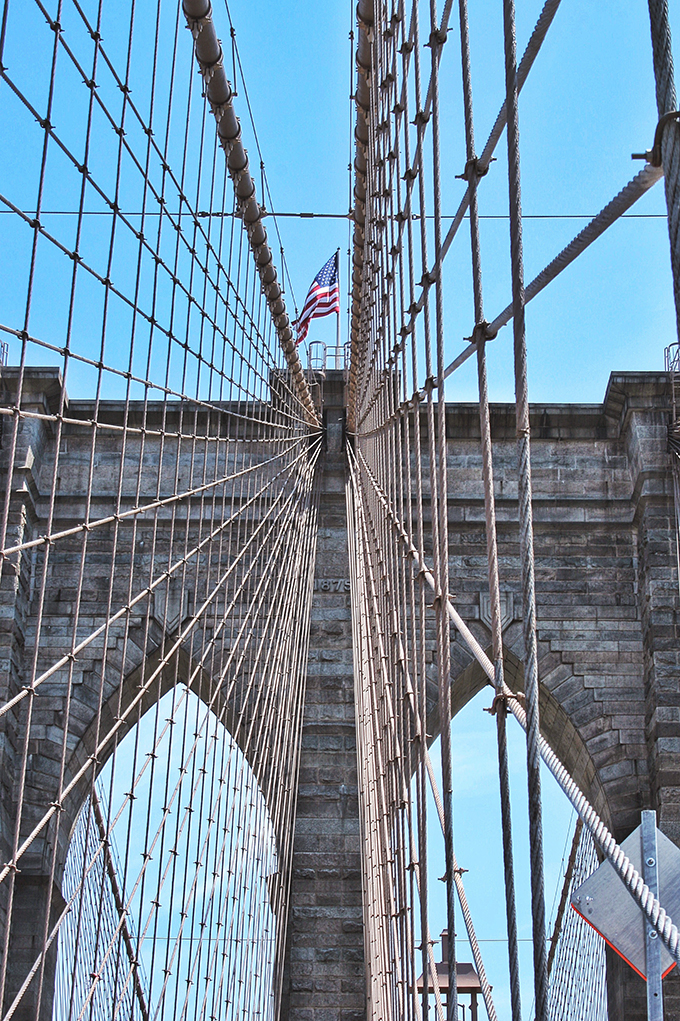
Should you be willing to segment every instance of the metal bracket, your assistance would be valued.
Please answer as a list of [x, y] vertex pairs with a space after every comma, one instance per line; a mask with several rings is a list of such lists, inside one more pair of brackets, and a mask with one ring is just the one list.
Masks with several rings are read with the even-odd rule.
[[484, 707], [483, 711], [488, 713], [494, 717], [501, 710], [507, 713], [508, 709], [508, 701], [511, 699], [517, 701], [525, 710], [526, 706], [526, 697], [524, 692], [512, 692], [508, 693], [501, 691], [497, 691], [490, 707]]
[[653, 166], [658, 167], [662, 167], [662, 157], [661, 148], [664, 129], [670, 121], [680, 119], [680, 111], [668, 111], [660, 118], [655, 131], [654, 142], [651, 150], [647, 150], [643, 153], [635, 153], [631, 154], [631, 158], [645, 160]]
[[497, 332], [490, 332], [490, 324], [485, 320], [475, 325], [471, 336], [463, 339], [465, 339], [479, 347], [481, 343], [495, 339], [497, 336]]
[[463, 173], [459, 175], [455, 175], [457, 179], [465, 180], [469, 183], [473, 180], [478, 180], [489, 172], [490, 163], [496, 161], [496, 157], [492, 157], [486, 165], [482, 163], [480, 158], [475, 156], [466, 161], [465, 167]]
[[[664, 1014], [663, 1002], [661, 958], [661, 942], [655, 929], [645, 920], [646, 977], [647, 981], [647, 1011], [648, 1021], [663, 1021]], [[647, 810], [641, 813], [641, 834], [643, 877], [653, 896], [658, 898], [658, 858], [656, 812]]]

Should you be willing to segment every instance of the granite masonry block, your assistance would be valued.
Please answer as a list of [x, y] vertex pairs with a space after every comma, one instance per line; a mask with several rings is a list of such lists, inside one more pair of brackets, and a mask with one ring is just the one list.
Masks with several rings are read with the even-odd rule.
[[[665, 833], [680, 840], [680, 632], [672, 488], [666, 448], [668, 381], [662, 373], [612, 375], [604, 404], [532, 407], [532, 451], [540, 672], [552, 698], [543, 714], [544, 734], [599, 790], [619, 837], [637, 826], [641, 806], [657, 806]], [[345, 469], [342, 451], [328, 451], [322, 456], [320, 520], [294, 850], [288, 952], [281, 1021], [366, 1021], [361, 882], [350, 597], [331, 588], [349, 578], [344, 495]], [[472, 404], [447, 406], [447, 461], [452, 497], [449, 508], [451, 588], [458, 595], [457, 606], [486, 649], [491, 637], [480, 619], [480, 594], [488, 592], [478, 411]], [[90, 533], [84, 585], [78, 595], [76, 545], [54, 545], [41, 638], [42, 668], [69, 649], [76, 601], [80, 597], [79, 635], [99, 627], [109, 582], [113, 531], [109, 528]], [[515, 595], [515, 616], [503, 636], [521, 679], [520, 572], [516, 500], [516, 458], [513, 409], [495, 404], [491, 410], [502, 585]], [[25, 819], [37, 820], [57, 781], [66, 693], [64, 672], [45, 682], [35, 703]], [[13, 691], [25, 682], [26, 664], [35, 639], [35, 606], [29, 583], [28, 563], [7, 564], [0, 589], [0, 667]], [[26, 531], [44, 529], [54, 455], [54, 432], [43, 423], [23, 421], [17, 453], [24, 458], [30, 445], [36, 457], [30, 491], [12, 492], [9, 533], [21, 542]], [[60, 494], [55, 505], [55, 528], [66, 526], [83, 513], [90, 454], [90, 431], [65, 423], [60, 456]], [[68, 749], [75, 748], [97, 711], [102, 647], [92, 647], [79, 660], [69, 715]], [[120, 437], [104, 431], [96, 438], [93, 516], [110, 513], [121, 463]], [[643, 1021], [644, 987], [610, 960], [610, 1018]], [[168, 438], [162, 465], [148, 435], [141, 480], [144, 493], [173, 492], [174, 440]], [[124, 506], [133, 506], [139, 445], [133, 441], [124, 464]], [[134, 557], [141, 572], [149, 573], [151, 529], [140, 521]], [[7, 722], [2, 750], [9, 777], [22, 744]], [[121, 668], [123, 626], [112, 628], [107, 649], [113, 673]], [[146, 654], [143, 614], [131, 617], [130, 643], [140, 657]], [[667, 1017], [680, 1017], [678, 980], [665, 981]], [[202, 479], [205, 456], [199, 449], [193, 467], [181, 460], [181, 482]], [[170, 510], [158, 513], [158, 548], [168, 557]], [[458, 673], [471, 661], [456, 638], [452, 649]], [[3, 796], [3, 827], [12, 814], [12, 780]], [[426, 636], [428, 664], [436, 658], [435, 632], [429, 624]], [[340, 409], [343, 387], [327, 385], [327, 400]], [[115, 568], [124, 575], [132, 551], [120, 548]], [[38, 409], [48, 398], [31, 394]], [[113, 404], [107, 413], [114, 419], [122, 413]], [[133, 420], [141, 424], [143, 415], [132, 407]], [[71, 415], [92, 414], [73, 405]]]

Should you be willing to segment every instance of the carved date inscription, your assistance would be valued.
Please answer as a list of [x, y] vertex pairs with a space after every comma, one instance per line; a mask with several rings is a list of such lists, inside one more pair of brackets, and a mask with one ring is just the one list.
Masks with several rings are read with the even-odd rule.
[[327, 578], [323, 579], [315, 578], [314, 583], [314, 592], [332, 593], [339, 593], [337, 592], [348, 593], [350, 590], [350, 584], [349, 579], [337, 578]]

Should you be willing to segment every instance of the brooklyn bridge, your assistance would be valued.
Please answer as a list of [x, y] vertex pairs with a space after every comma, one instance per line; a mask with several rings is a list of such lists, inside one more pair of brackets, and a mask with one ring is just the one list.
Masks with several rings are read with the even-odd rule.
[[[604, 204], [525, 280], [522, 202], [522, 94], [560, 27], [561, 0], [546, 0], [527, 35], [510, 0], [481, 5], [501, 48], [493, 118], [475, 98], [488, 54], [474, 49], [477, 0], [359, 0], [349, 25], [351, 148], [347, 251], [330, 260], [342, 282], [336, 330], [298, 307], [282, 238], [294, 213], [276, 213], [247, 83], [261, 70], [242, 59], [229, 5], [202, 0], [5, 0], [0, 31], [2, 284], [0, 288], [0, 951], [1, 1021], [364, 1021], [522, 1021], [636, 1021], [680, 1018], [680, 554], [680, 138], [667, 0], [648, 0], [644, 36], [630, 42], [649, 67], [649, 146], [623, 182], [608, 171], [607, 138], [601, 139]], [[655, 190], [666, 193], [674, 335], [653, 324], [658, 370], [619, 371], [602, 322], [592, 338], [612, 364], [596, 402], [530, 400], [531, 300], [563, 283]], [[481, 201], [490, 187], [503, 197], [503, 277], [490, 279]], [[515, 400], [493, 401], [496, 353], [503, 350]], [[553, 810], [564, 822], [562, 862], [554, 861]], [[451, 305], [465, 309], [467, 336], [451, 326]], [[623, 115], [616, 96], [599, 97], [611, 121]], [[474, 381], [474, 401], [456, 393], [461, 372]], [[580, 370], [561, 361], [553, 373], [574, 379]], [[508, 288], [491, 320], [485, 306]], [[295, 139], [278, 140], [294, 163]]]

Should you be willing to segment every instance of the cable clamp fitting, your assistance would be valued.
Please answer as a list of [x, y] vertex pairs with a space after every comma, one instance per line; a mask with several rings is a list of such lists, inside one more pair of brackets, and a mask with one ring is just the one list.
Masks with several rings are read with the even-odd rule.
[[490, 707], [484, 707], [483, 711], [488, 713], [493, 716], [497, 715], [498, 711], [502, 708], [505, 713], [507, 713], [507, 708], [508, 696], [502, 692], [497, 692]]
[[464, 339], [478, 347], [484, 342], [495, 339], [497, 336], [497, 332], [491, 332], [489, 328], [489, 324], [485, 319], [482, 322], [475, 325], [471, 336]]
[[200, 73], [206, 88], [218, 70], [223, 68], [223, 55], [220, 47], [220, 54], [218, 58], [214, 63], [209, 65], [201, 63], [200, 66]]
[[186, 26], [193, 36], [194, 40], [196, 40], [203, 30], [204, 27], [212, 21], [211, 10], [207, 15], [197, 18], [190, 18], [185, 15], [187, 24]]
[[426, 47], [435, 48], [441, 47], [446, 43], [448, 35], [448, 29], [434, 29], [430, 34], [428, 41], [425, 45]]
[[654, 167], [662, 167], [662, 157], [661, 148], [664, 129], [670, 121], [680, 119], [680, 111], [676, 110], [663, 114], [659, 120], [655, 131], [654, 142], [651, 150], [647, 150], [643, 153], [634, 153], [630, 155], [632, 159], [644, 160]]
[[519, 703], [524, 709], [527, 703], [524, 692], [512, 693], [506, 693], [501, 691], [496, 693], [491, 706], [483, 710], [491, 715], [496, 716], [501, 706], [506, 715], [508, 710], [508, 703], [509, 699], [513, 699]]
[[467, 160], [462, 174], [456, 175], [456, 179], [466, 180], [469, 184], [473, 180], [477, 181], [488, 173], [490, 167], [490, 163], [495, 161], [496, 157], [492, 157], [487, 164], [482, 163], [479, 157], [475, 157]]
[[212, 102], [210, 104], [211, 111], [219, 125], [225, 112], [233, 105], [230, 96], [230, 99], [222, 103], [217, 104]]

